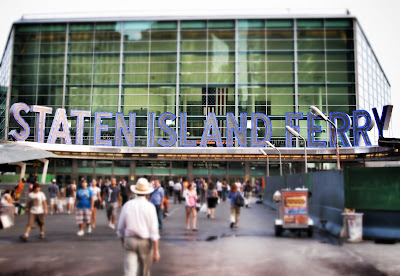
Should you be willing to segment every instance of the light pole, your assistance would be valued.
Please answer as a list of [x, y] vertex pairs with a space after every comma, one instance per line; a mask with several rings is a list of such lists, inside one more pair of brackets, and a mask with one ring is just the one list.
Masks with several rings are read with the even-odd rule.
[[290, 126], [286, 126], [286, 129], [293, 135], [299, 138], [302, 138], [304, 141], [305, 160], [305, 170], [306, 174], [308, 172], [307, 163], [307, 152], [306, 148], [307, 144], [305, 138], [303, 137], [291, 127]]
[[323, 113], [315, 106], [310, 106], [310, 110], [312, 114], [318, 116], [329, 123], [334, 127], [335, 131], [335, 139], [336, 143], [335, 144], [336, 148], [337, 162], [338, 169], [341, 170], [340, 159], [338, 142], [337, 131], [337, 125], [334, 123]]
[[264, 155], [267, 156], [267, 177], [269, 177], [269, 157], [267, 153], [262, 149], [260, 147], [259, 151]]
[[279, 155], [280, 169], [280, 174], [282, 177], [282, 167], [281, 154], [280, 150], [275, 147], [271, 142], [267, 141], [266, 140], [267, 145], [274, 149], [278, 151]]

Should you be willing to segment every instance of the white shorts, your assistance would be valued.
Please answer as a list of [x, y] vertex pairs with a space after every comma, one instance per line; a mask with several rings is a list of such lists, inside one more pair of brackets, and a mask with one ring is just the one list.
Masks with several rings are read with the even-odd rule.
[[66, 203], [69, 204], [74, 204], [74, 197], [67, 197], [66, 199]]
[[53, 198], [50, 198], [50, 205], [58, 204], [57, 203], [57, 199], [59, 198], [55, 197], [51, 197]]

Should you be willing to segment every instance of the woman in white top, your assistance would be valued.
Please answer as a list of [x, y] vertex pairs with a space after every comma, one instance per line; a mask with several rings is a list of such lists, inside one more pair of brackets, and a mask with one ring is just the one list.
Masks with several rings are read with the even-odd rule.
[[1, 199], [1, 205], [7, 206], [11, 206], [13, 205], [13, 201], [11, 195], [11, 190], [9, 189], [7, 189]]
[[97, 188], [97, 183], [95, 179], [92, 180], [92, 185], [90, 188], [94, 196], [93, 195], [94, 201], [94, 207], [92, 213], [92, 227], [95, 228], [96, 221], [97, 209], [99, 209], [101, 204], [101, 198], [100, 194], [101, 190], [98, 186]]

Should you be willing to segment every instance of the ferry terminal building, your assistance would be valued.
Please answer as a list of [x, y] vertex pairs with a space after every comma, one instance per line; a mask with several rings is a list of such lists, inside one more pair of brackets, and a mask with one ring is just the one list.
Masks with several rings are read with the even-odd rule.
[[[303, 15], [299, 14], [247, 16], [229, 16], [85, 18], [25, 18], [13, 23], [0, 68], [0, 139], [13, 140], [10, 131], [21, 131], [21, 125], [13, 118], [12, 105], [23, 102], [31, 110], [19, 113], [30, 128], [30, 134], [19, 144], [49, 151], [58, 156], [49, 160], [47, 172], [56, 176], [60, 185], [71, 179], [87, 178], [123, 177], [130, 181], [142, 176], [156, 176], [164, 181], [179, 177], [190, 179], [197, 177], [227, 179], [230, 183], [238, 179], [256, 179], [269, 175], [279, 175], [280, 167], [278, 151], [269, 147], [263, 148], [267, 155], [260, 154], [259, 148], [252, 146], [252, 132], [255, 127], [260, 138], [270, 131], [269, 141], [281, 151], [283, 173], [287, 174], [304, 171], [304, 140], [294, 137], [287, 138], [287, 114], [304, 114], [303, 118], [294, 119], [293, 124], [307, 141], [308, 170], [336, 169], [336, 152], [334, 147], [329, 147], [331, 128], [324, 120], [315, 120], [314, 124], [321, 128], [310, 137], [315, 141], [327, 141], [327, 148], [309, 147], [308, 116], [312, 104], [325, 113], [341, 112], [349, 115], [354, 126], [353, 111], [365, 110], [372, 115], [372, 108], [377, 108], [379, 115], [383, 107], [391, 104], [390, 84], [359, 23], [353, 15], [345, 14]], [[372, 145], [353, 147], [345, 147], [339, 138], [341, 166], [364, 166], [370, 162], [395, 159], [399, 151], [377, 146], [379, 136], [377, 126], [367, 132]], [[55, 139], [55, 143], [47, 143], [57, 109], [64, 109], [72, 143], [65, 145], [65, 139]], [[117, 113], [121, 114], [127, 126], [130, 114], [135, 113], [134, 147], [124, 138], [117, 147], [115, 134]], [[233, 139], [233, 146], [227, 147], [228, 112], [232, 114], [246, 135], [245, 147], [240, 146], [237, 137]], [[215, 141], [206, 141], [205, 147], [200, 147], [210, 113], [214, 114], [220, 133], [222, 147]], [[165, 124], [177, 134], [177, 138], [171, 147], [163, 147], [156, 141], [171, 138], [156, 121], [165, 113], [174, 114], [176, 119], [164, 120]], [[38, 143], [38, 113], [33, 112], [33, 106], [52, 108], [43, 125], [43, 143]], [[42, 162], [30, 161], [26, 167], [26, 173], [41, 172]], [[271, 126], [252, 121], [252, 114], [266, 114]], [[89, 111], [82, 121], [83, 127], [79, 129], [77, 117], [70, 114], [77, 110]], [[346, 132], [351, 145], [355, 145], [353, 130], [352, 125]], [[110, 112], [113, 116], [96, 118], [98, 112]], [[190, 148], [181, 146], [182, 138], [193, 144]], [[186, 130], [182, 132], [182, 114], [186, 114], [185, 121]], [[98, 133], [95, 128], [103, 125], [108, 126]], [[96, 145], [96, 141], [106, 141], [107, 146]], [[240, 121], [242, 112], [246, 114], [245, 122]], [[148, 122], [154, 116], [154, 127]], [[391, 135], [390, 127], [385, 135]]]

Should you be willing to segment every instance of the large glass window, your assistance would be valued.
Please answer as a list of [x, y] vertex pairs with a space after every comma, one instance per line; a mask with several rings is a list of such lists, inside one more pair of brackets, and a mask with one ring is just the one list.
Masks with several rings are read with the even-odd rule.
[[[211, 112], [217, 113], [219, 124], [224, 127], [226, 112], [260, 112], [268, 114], [276, 127], [273, 138], [282, 139], [282, 117], [287, 112], [307, 112], [311, 104], [317, 105], [325, 112], [344, 110], [351, 111], [358, 105], [366, 105], [370, 102], [382, 103], [371, 91], [387, 91], [384, 78], [369, 46], [361, 34], [353, 30], [354, 19], [342, 18], [301, 18], [295, 19], [184, 20], [179, 21], [146, 21], [16, 24], [13, 51], [11, 102], [20, 101], [30, 105], [39, 104], [55, 108], [66, 107], [68, 114], [72, 109], [98, 111], [121, 111], [126, 116], [131, 112], [137, 113], [137, 145], [146, 145], [147, 125], [147, 113], [152, 112], [158, 115], [165, 112], [187, 112], [189, 139], [200, 138], [206, 115]], [[85, 123], [85, 132], [88, 136], [93, 137], [93, 114]], [[357, 90], [359, 97], [356, 102], [355, 71], [359, 73]], [[72, 128], [76, 127], [75, 118], [69, 118]], [[358, 52], [354, 50], [356, 33]], [[384, 83], [378, 87], [371, 85], [377, 82]], [[32, 121], [33, 115], [28, 114], [27, 120]], [[84, 143], [93, 143], [89, 138]], [[358, 61], [356, 70], [355, 53]], [[370, 76], [380, 75], [379, 79]]]

